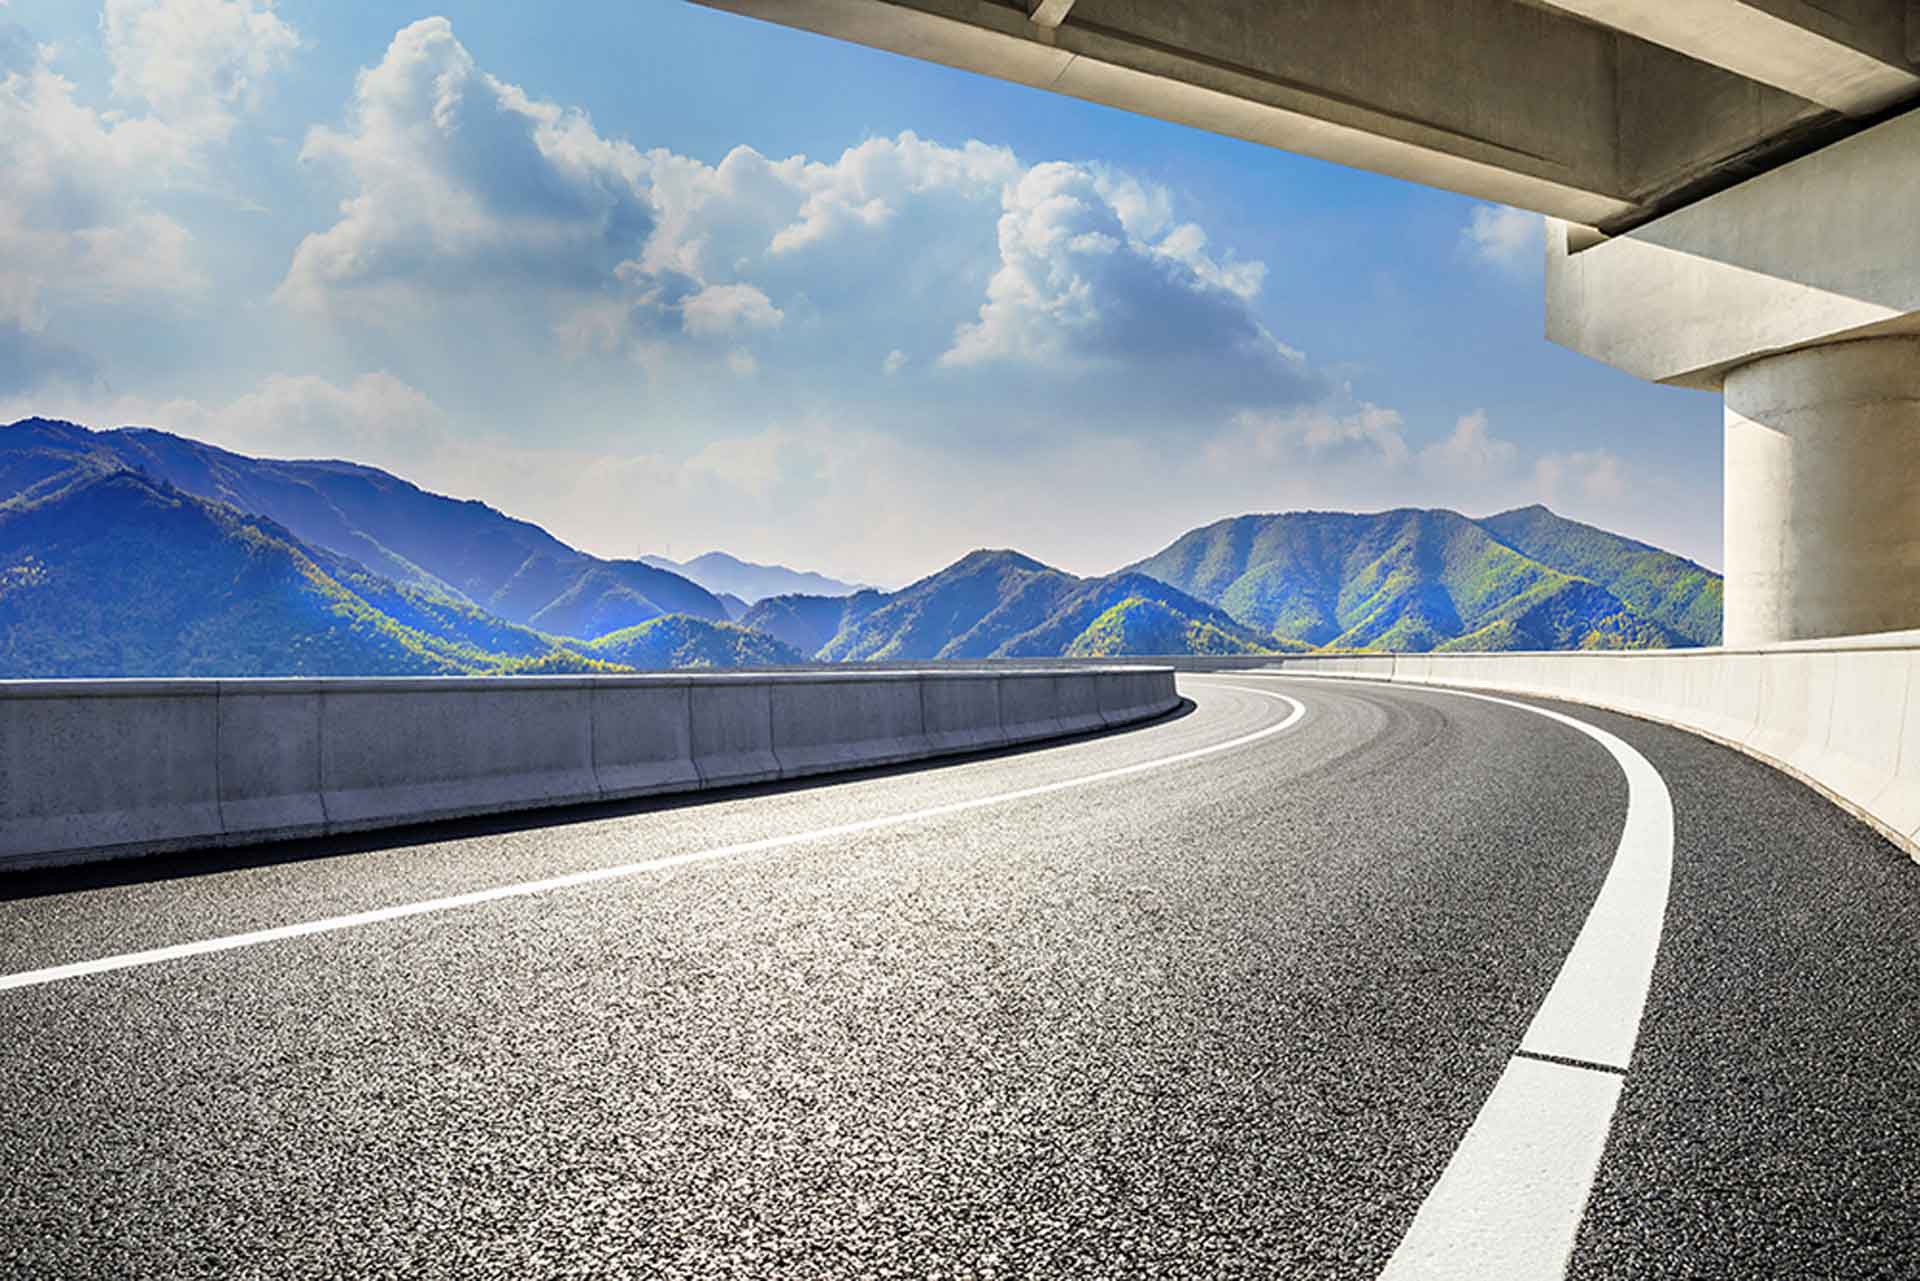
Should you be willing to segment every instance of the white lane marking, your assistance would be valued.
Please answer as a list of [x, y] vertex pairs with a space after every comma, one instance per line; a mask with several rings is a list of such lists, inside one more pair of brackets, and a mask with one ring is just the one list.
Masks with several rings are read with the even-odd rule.
[[[1475, 699], [1533, 713], [1571, 727], [1604, 747], [1626, 775], [1629, 808], [1616, 854], [1605, 881], [1551, 989], [1522, 1038], [1520, 1050], [1605, 1065], [1619, 1074], [1514, 1057], [1381, 1274], [1382, 1281], [1439, 1281], [1454, 1278], [1564, 1278], [1637, 1037], [1661, 936], [1671, 877], [1673, 826], [1672, 798], [1658, 772], [1637, 750], [1603, 729], [1557, 711], [1478, 692], [1442, 687], [1359, 680], [1350, 683], [1423, 690]], [[1281, 679], [1325, 681], [1336, 678], [1274, 675]]]
[[1615, 1074], [1574, 1069], [1515, 1056], [1508, 1065], [1381, 1276], [1388, 1281], [1560, 1281], [1603, 1149], [1623, 1081]]
[[1298, 700], [1269, 690], [1231, 685], [1235, 689], [1288, 704], [1293, 710], [1277, 723], [1221, 743], [1056, 782], [912, 811], [785, 835], [612, 866], [277, 927], [0, 976], [0, 991], [35, 987], [74, 978], [156, 964], [592, 884], [736, 856], [774, 850], [868, 832], [1019, 801], [1135, 775], [1234, 750], [1288, 730], [1305, 716], [1306, 708]]

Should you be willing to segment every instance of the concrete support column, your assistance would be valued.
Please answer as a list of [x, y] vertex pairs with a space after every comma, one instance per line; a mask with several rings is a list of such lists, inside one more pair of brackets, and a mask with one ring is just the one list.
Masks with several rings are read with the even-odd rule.
[[1725, 645], [1736, 646], [1920, 628], [1920, 336], [1899, 336], [1838, 343], [1765, 357], [1732, 369], [1725, 377]]

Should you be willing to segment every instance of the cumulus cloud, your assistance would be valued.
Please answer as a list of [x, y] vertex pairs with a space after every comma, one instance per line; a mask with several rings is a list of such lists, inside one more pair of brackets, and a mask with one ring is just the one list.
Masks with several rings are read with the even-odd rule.
[[1462, 246], [1472, 260], [1507, 271], [1524, 271], [1538, 264], [1544, 252], [1545, 222], [1538, 214], [1506, 206], [1480, 205], [1475, 208], [1461, 234]]
[[0, 385], [22, 387], [47, 379], [86, 378], [99, 362], [73, 339], [49, 334], [50, 318], [63, 308], [168, 303], [200, 293], [206, 283], [187, 228], [158, 204], [165, 191], [197, 180], [210, 148], [230, 134], [234, 119], [298, 42], [265, 0], [108, 0], [101, 20], [116, 98], [141, 110], [101, 110], [86, 104], [56, 67], [57, 49], [36, 43], [23, 26], [0, 22], [0, 231]]
[[742, 332], [775, 328], [782, 322], [783, 314], [760, 289], [748, 284], [721, 284], [707, 286], [687, 297], [680, 304], [683, 326], [688, 333], [699, 336], [727, 335]]
[[713, 165], [658, 149], [648, 153], [649, 190], [659, 224], [638, 256], [621, 267], [627, 341], [654, 342], [691, 295], [716, 286], [748, 285], [766, 296], [783, 317], [780, 342], [759, 347], [762, 358], [796, 368], [831, 368], [845, 352], [880, 341], [944, 351], [957, 325], [975, 308], [993, 267], [1002, 187], [1021, 170], [1011, 152], [975, 142], [950, 148], [904, 133], [895, 138], [869, 139], [828, 163], [797, 156], [775, 161], [741, 146]]
[[[831, 160], [773, 159], [739, 146], [715, 164], [606, 136], [583, 113], [534, 98], [480, 68], [443, 18], [401, 29], [377, 65], [361, 73], [344, 123], [310, 132], [303, 155], [341, 174], [348, 190], [337, 222], [300, 244], [279, 291], [295, 307], [361, 317], [370, 294], [400, 327], [416, 330], [438, 310], [465, 330], [488, 297], [574, 358], [626, 357], [657, 373], [668, 349], [683, 366], [702, 361], [851, 379], [843, 354], [876, 345], [930, 353], [916, 373], [985, 386], [986, 370], [1086, 382], [1107, 412], [1178, 409], [1194, 415], [1301, 403], [1320, 391], [1305, 358], [1266, 330], [1255, 310], [1266, 267], [1215, 251], [1200, 225], [1176, 219], [1170, 193], [1097, 165], [1057, 162], [1026, 166], [1004, 147], [938, 144], [909, 133], [864, 141]], [[862, 365], [858, 378], [901, 374], [905, 360]]]
[[0, 242], [0, 324], [28, 334], [44, 329], [49, 305], [62, 301], [118, 302], [143, 294], [191, 291], [200, 280], [188, 257], [189, 236], [181, 225], [152, 207], [147, 196], [169, 179], [168, 160], [178, 153], [164, 126], [148, 118], [115, 118], [78, 102], [73, 84], [53, 69], [53, 49], [35, 45], [15, 27], [0, 63]]
[[[871, 579], [907, 580], [980, 543], [1011, 544], [1080, 572], [1103, 572], [1223, 513], [1252, 510], [1440, 505], [1483, 511], [1542, 499], [1598, 523], [1647, 526], [1657, 475], [1598, 450], [1543, 455], [1505, 439], [1484, 412], [1438, 423], [1328, 385], [1310, 362], [1262, 324], [1268, 268], [1217, 245], [1176, 192], [1093, 162], [1042, 163], [979, 141], [951, 145], [904, 132], [816, 158], [734, 149], [713, 163], [617, 137], [566, 104], [541, 101], [480, 68], [443, 18], [405, 26], [356, 82], [337, 119], [308, 133], [301, 153], [341, 202], [278, 273], [281, 309], [255, 341], [225, 341], [263, 317], [239, 304], [190, 339], [222, 354], [173, 381], [200, 400], [108, 397], [88, 322], [103, 313], [136, 336], [143, 314], [74, 310], [193, 293], [204, 263], [166, 189], [196, 185], [300, 39], [265, 0], [102, 0], [112, 82], [76, 92], [47, 50], [0, 20], [0, 421], [38, 411], [99, 425], [150, 423], [265, 456], [345, 456], [384, 466], [440, 491], [483, 498], [605, 555], [701, 543]], [[1477, 258], [1521, 264], [1539, 249], [1535, 219], [1489, 207], [1462, 236]], [[288, 362], [311, 350], [331, 378]]]
[[1202, 367], [1208, 372], [1207, 394], [1244, 405], [1298, 402], [1315, 388], [1304, 357], [1269, 334], [1248, 305], [1260, 290], [1262, 265], [1221, 263], [1207, 254], [1205, 234], [1194, 224], [1166, 227], [1165, 203], [1146, 195], [1140, 186], [1085, 166], [1055, 162], [1036, 165], [1006, 187], [998, 227], [999, 262], [976, 320], [961, 327], [939, 363], [950, 368], [1007, 362], [1059, 369], [1152, 368], [1157, 376], [1193, 388], [1189, 376]]
[[315, 128], [302, 148], [303, 159], [343, 170], [353, 190], [334, 225], [301, 241], [279, 293], [297, 307], [323, 311], [335, 301], [370, 294], [387, 303], [404, 303], [423, 293], [463, 294], [517, 284], [587, 293], [604, 287], [644, 242], [655, 220], [642, 183], [647, 162], [633, 146], [600, 137], [584, 114], [539, 101], [479, 70], [444, 17], [415, 22], [396, 34], [381, 62], [358, 77], [345, 129]]
[[1405, 423], [1399, 411], [1369, 403], [1352, 404], [1326, 403], [1278, 413], [1243, 412], [1235, 417], [1229, 429], [1217, 435], [1206, 448], [1208, 462], [1221, 471], [1252, 464], [1279, 466], [1293, 464], [1351, 464], [1378, 471], [1395, 471], [1406, 465], [1412, 455], [1404, 436]]
[[411, 479], [430, 482], [447, 472], [472, 434], [457, 432], [451, 417], [426, 394], [391, 374], [376, 371], [341, 382], [310, 374], [274, 374], [263, 379], [250, 390], [227, 400], [110, 395], [84, 387], [52, 387], [0, 402], [0, 422], [36, 414], [66, 419], [94, 427], [149, 426], [189, 436], [245, 454], [274, 458], [340, 458], [395, 470]]
[[1428, 474], [1442, 481], [1472, 483], [1504, 480], [1513, 470], [1519, 451], [1514, 443], [1494, 436], [1490, 431], [1488, 416], [1484, 409], [1476, 409], [1458, 419], [1448, 436], [1420, 451], [1420, 463]]
[[272, 0], [106, 0], [101, 24], [112, 71], [112, 90], [123, 99], [145, 103], [155, 118], [204, 139], [223, 139], [231, 130], [236, 114], [254, 104], [265, 81], [288, 62], [300, 42], [296, 31], [273, 12]]

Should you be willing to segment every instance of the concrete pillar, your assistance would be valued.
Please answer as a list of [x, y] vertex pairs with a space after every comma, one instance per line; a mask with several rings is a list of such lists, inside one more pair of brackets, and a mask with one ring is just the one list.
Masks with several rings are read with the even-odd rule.
[[1732, 369], [1725, 377], [1725, 645], [1736, 646], [1920, 628], [1920, 336], [1898, 336], [1837, 343], [1765, 357]]

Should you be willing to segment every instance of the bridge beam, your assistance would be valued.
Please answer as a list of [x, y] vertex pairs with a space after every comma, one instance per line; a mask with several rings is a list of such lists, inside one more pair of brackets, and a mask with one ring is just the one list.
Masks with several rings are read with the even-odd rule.
[[1805, 0], [1694, 0], [1680, 5], [1671, 0], [1539, 0], [1544, 5], [1626, 33], [1850, 115], [1869, 114], [1920, 92], [1920, 80], [1909, 47], [1909, 0], [1826, 0], [1818, 6]]
[[1638, 223], [1765, 166], [1778, 148], [1803, 148], [1808, 137], [1846, 120], [1829, 107], [1532, 0], [1210, 0], [1200, 5], [1156, 0], [732, 0], [696, 2], [1546, 214], [1612, 232]]
[[1066, 18], [1075, 0], [1028, 0], [1029, 19], [1037, 25], [1049, 28], [1058, 28]]

